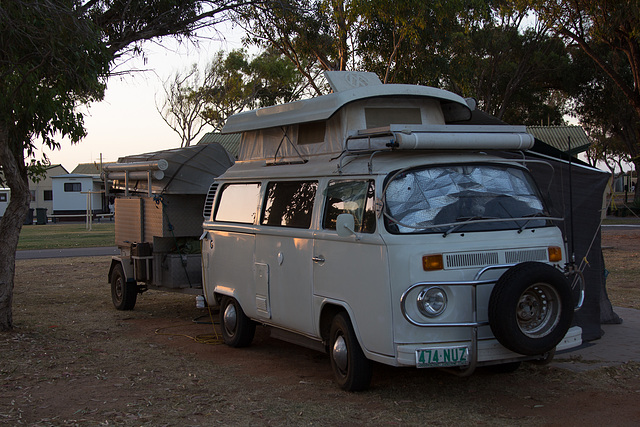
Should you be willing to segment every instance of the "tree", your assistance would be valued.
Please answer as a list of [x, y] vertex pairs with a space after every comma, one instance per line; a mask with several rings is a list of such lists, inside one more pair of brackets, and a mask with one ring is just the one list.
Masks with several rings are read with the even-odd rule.
[[181, 139], [181, 147], [188, 147], [201, 131], [206, 124], [201, 115], [205, 105], [205, 98], [202, 93], [197, 89], [206, 84], [206, 77], [204, 82], [202, 81], [196, 63], [192, 67], [185, 72], [178, 72], [171, 78], [165, 82], [163, 86], [164, 92], [164, 100], [162, 106], [156, 108], [167, 125], [179, 135]]
[[[572, 59], [571, 70], [569, 74], [572, 78], [567, 80], [565, 88], [572, 100], [574, 114], [593, 142], [586, 154], [590, 163], [594, 166], [599, 162], [604, 163], [615, 176], [616, 164], [622, 172], [622, 163], [629, 163], [631, 158], [629, 150], [637, 145], [636, 138], [638, 134], [638, 120], [634, 110], [626, 100], [624, 95], [613, 81], [576, 45], [569, 49]], [[607, 55], [608, 48], [604, 46], [594, 46], [603, 56]], [[630, 78], [630, 71], [626, 70], [625, 74]]]
[[240, 12], [240, 24], [247, 33], [247, 42], [264, 48], [273, 49], [290, 60], [307, 80], [316, 96], [327, 92], [327, 88], [320, 84], [318, 77], [322, 70], [331, 70], [342, 71], [356, 68], [353, 62], [355, 49], [354, 42], [358, 16], [354, 9], [355, 2], [344, 0], [282, 0], [268, 5], [244, 8]]
[[357, 11], [361, 15], [362, 24], [357, 35], [360, 66], [368, 71], [372, 71], [383, 77], [384, 83], [407, 83], [440, 86], [443, 73], [447, 72], [448, 65], [453, 55], [452, 48], [456, 40], [481, 22], [485, 22], [489, 15], [489, 9], [485, 0], [455, 0], [444, 2], [426, 2], [418, 0], [403, 0], [391, 2], [383, 0], [359, 1]]
[[244, 50], [236, 50], [226, 54], [220, 50], [212, 61], [205, 74], [203, 85], [196, 90], [195, 95], [203, 100], [204, 106], [201, 112], [201, 117], [216, 131], [220, 131], [229, 116], [250, 108], [256, 108], [295, 101], [301, 97], [307, 87], [306, 81], [297, 71], [293, 64], [277, 52], [268, 49], [252, 59]]
[[[635, 113], [636, 121], [640, 120], [640, 3], [634, 0], [609, 1], [591, 0], [556, 0], [552, 1], [530, 0], [528, 2], [538, 14], [539, 18], [546, 21], [556, 32], [581, 49], [611, 80], [619, 88], [627, 103]], [[637, 171], [640, 166], [640, 140], [636, 124], [633, 137], [626, 140], [629, 144], [628, 151]], [[635, 200], [640, 202], [640, 186], [636, 186]], [[605, 50], [600, 48], [606, 46]]]
[[360, 35], [360, 51], [365, 69], [389, 76], [388, 81], [423, 84], [445, 88], [461, 95], [475, 97], [478, 102], [478, 108], [508, 122], [527, 124], [543, 122], [561, 123], [564, 110], [564, 99], [560, 92], [569, 58], [559, 37], [551, 37], [545, 26], [525, 24], [526, 11], [513, 7], [499, 7], [501, 3], [480, 0], [428, 3], [406, 0], [392, 3], [381, 2], [367, 12], [366, 25]]
[[528, 28], [523, 24], [528, 11], [508, 2], [485, 0], [455, 0], [444, 2], [365, 0], [342, 1], [309, 0], [284, 2], [274, 9], [254, 9], [242, 15], [252, 43], [277, 49], [293, 62], [312, 84], [316, 94], [326, 93], [327, 89], [316, 81], [320, 70], [361, 69], [374, 72], [386, 83], [420, 84], [445, 88], [462, 95], [476, 97], [481, 109], [507, 121], [528, 124], [543, 122], [561, 123], [565, 108], [565, 99], [560, 90], [569, 60], [561, 39], [550, 35], [547, 27], [540, 25]]
[[201, 26], [213, 24], [235, 8], [251, 1], [145, 0], [44, 0], [36, 2], [24, 0], [0, 1], [0, 127], [0, 162], [6, 182], [11, 190], [12, 197], [0, 224], [0, 330], [7, 330], [13, 327], [12, 307], [16, 249], [21, 228], [29, 208], [30, 194], [28, 184], [29, 175], [43, 169], [43, 160], [33, 159], [38, 141], [52, 148], [59, 148], [59, 143], [53, 138], [57, 135], [65, 136], [75, 143], [84, 136], [83, 117], [76, 109], [77, 105], [102, 98], [110, 65], [124, 54], [142, 52], [141, 43], [145, 40], [171, 35], [188, 36]]

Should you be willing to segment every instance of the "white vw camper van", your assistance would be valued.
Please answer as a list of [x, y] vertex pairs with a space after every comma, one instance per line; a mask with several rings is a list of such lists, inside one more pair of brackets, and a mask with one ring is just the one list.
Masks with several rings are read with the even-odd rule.
[[251, 344], [257, 323], [270, 326], [274, 336], [327, 351], [338, 384], [345, 390], [361, 390], [369, 387], [373, 361], [396, 366], [446, 368], [459, 375], [470, 375], [478, 365], [502, 365], [506, 369], [516, 368], [522, 360], [550, 361], [555, 351], [581, 344], [581, 329], [572, 325], [574, 300], [565, 269], [566, 257], [562, 235], [549, 216], [523, 157], [503, 155], [529, 149], [535, 140], [520, 126], [474, 126], [461, 124], [471, 116], [471, 104], [453, 93], [423, 86], [383, 84], [371, 73], [327, 72], [333, 94], [237, 114], [229, 119], [222, 132], [243, 134], [238, 161], [214, 182], [210, 191], [211, 215], [204, 222], [202, 262], [205, 298], [211, 306], [219, 304], [224, 341], [235, 348]]

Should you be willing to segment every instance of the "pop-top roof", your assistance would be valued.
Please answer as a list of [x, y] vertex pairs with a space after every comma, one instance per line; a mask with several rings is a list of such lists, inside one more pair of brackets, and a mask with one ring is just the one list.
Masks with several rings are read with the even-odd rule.
[[[401, 84], [380, 84], [379, 79], [371, 79], [371, 73], [341, 72], [324, 73], [331, 83], [333, 88], [342, 90], [330, 94], [317, 97], [240, 113], [230, 116], [222, 130], [223, 134], [243, 132], [327, 120], [340, 109], [346, 105], [356, 101], [372, 98], [391, 97], [408, 97], [425, 98], [439, 100], [446, 123], [468, 120], [471, 116], [471, 110], [465, 99], [451, 92], [431, 87]], [[358, 78], [361, 74], [367, 74], [366, 79]]]

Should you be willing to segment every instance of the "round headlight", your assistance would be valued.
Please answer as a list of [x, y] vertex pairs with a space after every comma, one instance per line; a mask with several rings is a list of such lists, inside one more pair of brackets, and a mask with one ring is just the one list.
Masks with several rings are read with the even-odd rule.
[[445, 311], [447, 304], [447, 297], [445, 292], [442, 288], [436, 287], [431, 287], [421, 291], [417, 299], [417, 307], [422, 314], [428, 317], [436, 317], [440, 315]]

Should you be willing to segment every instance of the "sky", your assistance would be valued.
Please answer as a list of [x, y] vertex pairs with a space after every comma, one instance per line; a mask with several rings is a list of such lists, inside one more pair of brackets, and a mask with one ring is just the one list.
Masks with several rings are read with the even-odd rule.
[[[88, 135], [76, 145], [57, 137], [62, 149], [53, 151], [46, 149], [42, 150], [53, 164], [62, 164], [70, 173], [80, 163], [99, 163], [101, 158], [103, 163], [116, 162], [119, 157], [180, 147], [180, 137], [165, 123], [155, 105], [162, 105], [164, 98], [163, 83], [177, 72], [186, 70], [194, 63], [198, 63], [203, 70], [218, 50], [230, 51], [241, 48], [239, 31], [226, 27], [219, 27], [222, 32], [219, 36], [211, 33], [211, 40], [200, 38], [196, 44], [189, 42], [179, 43], [171, 38], [164, 39], [159, 43], [146, 43], [143, 47], [146, 59], [134, 58], [118, 66], [115, 71], [134, 71], [121, 75], [112, 75], [108, 81], [104, 100], [82, 108], [85, 113], [85, 127]], [[208, 131], [206, 127], [197, 137], [196, 141]]]

